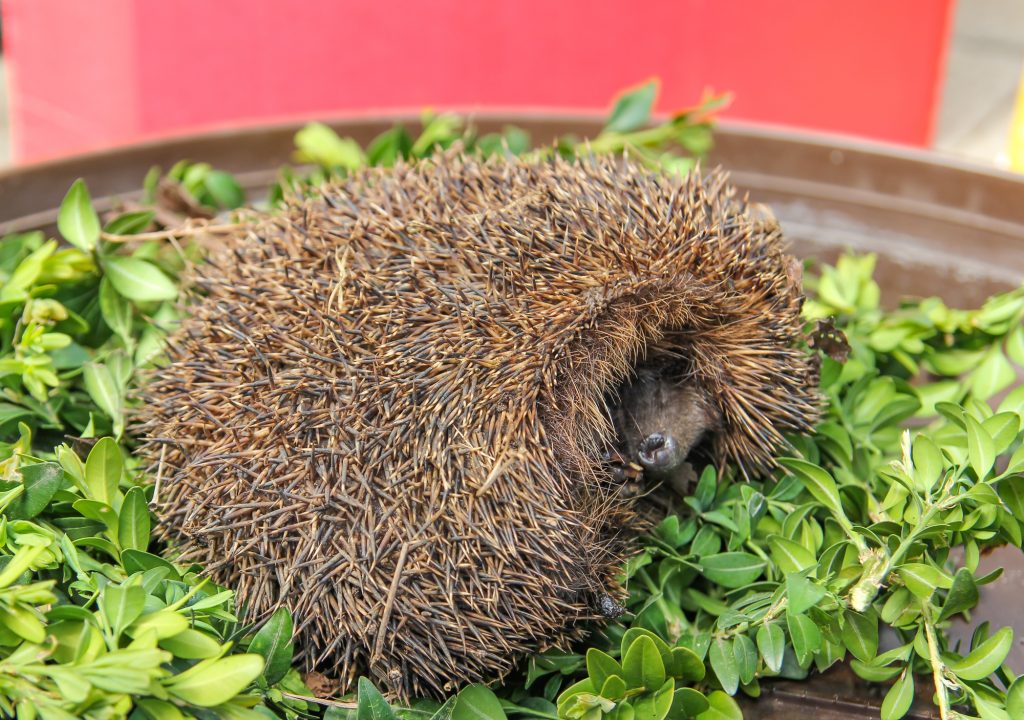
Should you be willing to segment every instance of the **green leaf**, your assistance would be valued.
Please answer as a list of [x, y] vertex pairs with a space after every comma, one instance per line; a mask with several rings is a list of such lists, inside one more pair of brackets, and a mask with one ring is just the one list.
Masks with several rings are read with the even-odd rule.
[[107, 365], [96, 363], [87, 363], [83, 368], [83, 379], [85, 388], [90, 397], [103, 412], [114, 421], [115, 433], [119, 435], [123, 427], [123, 395], [121, 387], [117, 382]]
[[908, 666], [890, 689], [884, 698], [881, 710], [881, 720], [900, 720], [910, 709], [914, 696], [914, 681], [912, 672]]
[[1014, 412], [1000, 412], [982, 422], [982, 426], [992, 439], [994, 446], [994, 451], [997, 456], [1006, 452], [1019, 437], [1021, 416]]
[[215, 203], [218, 208], [233, 209], [241, 207], [245, 202], [245, 193], [235, 178], [231, 174], [217, 170], [210, 170], [203, 178], [203, 185]]
[[0, 425], [27, 418], [33, 416], [33, 411], [28, 408], [10, 403], [0, 402]]
[[657, 691], [646, 693], [632, 700], [632, 705], [635, 712], [634, 716], [635, 720], [663, 720], [668, 714], [672, 706], [673, 701], [674, 681], [669, 677]]
[[674, 693], [673, 702], [669, 715], [673, 718], [695, 718], [708, 709], [710, 705], [704, 694], [692, 688], [686, 687], [676, 689]]
[[933, 371], [942, 376], [955, 377], [968, 372], [972, 369], [978, 367], [984, 355], [984, 350], [953, 349], [948, 351], [934, 353], [927, 359], [927, 363]]
[[690, 546], [690, 552], [702, 557], [717, 554], [721, 549], [721, 538], [713, 525], [705, 524], [695, 535]]
[[586, 659], [587, 672], [594, 684], [594, 686], [599, 688], [603, 686], [608, 678], [615, 675], [624, 676], [624, 672], [622, 666], [616, 660], [606, 653], [594, 647], [587, 649]]
[[965, 415], [968, 445], [968, 456], [971, 466], [979, 480], [984, 479], [993, 466], [995, 459], [995, 452], [993, 440], [978, 421], [970, 415]]
[[7, 506], [5, 513], [9, 520], [28, 520], [38, 515], [47, 507], [62, 484], [64, 475], [63, 468], [57, 463], [49, 462], [21, 466], [19, 471], [21, 475], [24, 491]]
[[853, 658], [850, 662], [850, 667], [857, 676], [869, 682], [878, 683], [888, 682], [897, 676], [900, 672], [900, 667], [890, 667], [878, 665], [871, 663], [866, 663]]
[[946, 661], [947, 667], [961, 679], [969, 681], [979, 681], [985, 679], [999, 668], [1005, 660], [1012, 647], [1013, 639], [1013, 628], [1005, 627], [998, 631], [971, 651], [968, 655], [960, 659]]
[[147, 632], [152, 632], [158, 640], [162, 640], [173, 637], [189, 630], [189, 621], [185, 616], [174, 611], [163, 609], [142, 616], [128, 628], [128, 634], [135, 638]]
[[778, 673], [782, 667], [785, 648], [785, 634], [777, 622], [769, 622], [762, 625], [757, 631], [756, 640], [759, 651], [764, 660], [767, 667], [772, 673]]
[[151, 302], [176, 300], [178, 293], [178, 287], [170, 278], [154, 265], [144, 260], [122, 256], [109, 256], [104, 261], [106, 276], [120, 295], [134, 302]]
[[[82, 517], [100, 522], [106, 527], [108, 534], [115, 538], [119, 529], [119, 523], [117, 514], [109, 504], [98, 500], [85, 499], [81, 499], [73, 502], [73, 509], [79, 513]], [[81, 540], [92, 540], [96, 538], [86, 537]]]
[[717, 490], [717, 474], [713, 465], [708, 465], [702, 472], [695, 490], [693, 496], [698, 505], [700, 510], [705, 510], [710, 508], [714, 501]]
[[972, 313], [972, 324], [990, 334], [1003, 334], [1010, 329], [1009, 322], [1021, 312], [1024, 299], [1018, 291], [1006, 293], [1001, 293], [987, 299], [979, 310]]
[[862, 662], [856, 659], [851, 660], [850, 665], [857, 675], [871, 682], [886, 682], [895, 678], [914, 651], [913, 642], [893, 648], [878, 655], [869, 662]]
[[172, 636], [159, 641], [159, 646], [172, 653], [177, 657], [190, 660], [202, 660], [219, 657], [223, 654], [222, 647], [217, 639], [201, 631], [190, 628]]
[[136, 620], [142, 612], [145, 605], [146, 593], [142, 588], [136, 585], [107, 585], [100, 595], [99, 606], [108, 625], [112, 630], [115, 637]]
[[620, 96], [616, 101], [603, 131], [609, 132], [626, 133], [641, 128], [650, 121], [651, 112], [658, 89], [658, 82], [652, 80]]
[[1020, 416], [1024, 411], [1024, 385], [1019, 385], [1010, 391], [1000, 403], [998, 407], [998, 412], [1011, 412]]
[[972, 697], [975, 709], [982, 720], [1018, 720], [1012, 717], [1005, 711], [1003, 699], [997, 695], [995, 696], [983, 694], [983, 692], [979, 692]]
[[99, 305], [103, 319], [111, 330], [128, 344], [132, 342], [132, 325], [133, 313], [131, 305], [127, 300], [117, 293], [108, 277], [104, 277], [101, 281], [99, 291]]
[[1020, 676], [1015, 679], [1008, 689], [1006, 695], [1007, 699], [1006, 704], [1006, 708], [1007, 712], [1011, 718], [1024, 718], [1024, 676]]
[[747, 686], [754, 679], [757, 668], [758, 653], [753, 641], [746, 634], [737, 634], [734, 639], [734, 649], [739, 677], [740, 683]]
[[188, 703], [202, 707], [212, 707], [227, 702], [243, 691], [261, 674], [263, 667], [263, 659], [257, 654], [240, 654], [226, 657], [204, 660], [183, 673], [163, 682], [169, 692], [176, 697]]
[[789, 611], [797, 614], [802, 613], [814, 606], [826, 595], [825, 589], [810, 581], [806, 578], [796, 573], [790, 573], [786, 579], [787, 594]]
[[972, 574], [967, 568], [960, 568], [955, 575], [939, 616], [938, 621], [940, 622], [972, 608], [978, 603], [979, 595], [976, 583]]
[[764, 570], [765, 562], [756, 556], [746, 552], [728, 552], [702, 557], [700, 561], [704, 576], [710, 581], [730, 589], [744, 587], [758, 578]]
[[[607, 720], [635, 720], [635, 713], [633, 705], [628, 703], [618, 703], [610, 714], [604, 715]], [[596, 715], [603, 714], [602, 709], [596, 708], [590, 711], [584, 717], [588, 720], [598, 720]]]
[[725, 692], [731, 695], [737, 691], [739, 684], [739, 671], [732, 643], [727, 638], [719, 637], [714, 640], [709, 649], [709, 659], [712, 670]]
[[423, 128], [419, 136], [410, 149], [410, 154], [415, 157], [426, 157], [432, 153], [436, 147], [446, 147], [458, 137], [462, 127], [463, 121], [459, 116], [450, 113], [434, 114], [428, 111], [423, 113], [422, 120]]
[[143, 231], [151, 224], [155, 217], [155, 212], [151, 211], [135, 211], [121, 214], [109, 222], [104, 228], [105, 232], [114, 235], [129, 235], [136, 234]]
[[145, 493], [140, 487], [131, 487], [126, 494], [119, 515], [118, 542], [122, 549], [128, 549], [144, 551], [148, 548], [150, 536], [151, 520]]
[[152, 681], [159, 676], [159, 665], [170, 660], [166, 652], [151, 648], [124, 648], [111, 651], [101, 655], [90, 663], [78, 666], [80, 674], [92, 683], [96, 688], [114, 693], [143, 694], [150, 691]]
[[670, 649], [667, 643], [651, 631], [641, 627], [634, 626], [625, 631], [622, 635], [620, 643], [620, 656], [624, 657], [634, 642], [641, 636], [648, 637], [655, 645], [662, 657], [663, 662], [667, 664], [670, 653]]
[[[506, 720], [506, 715], [500, 702], [493, 692], [487, 686], [480, 684], [475, 684], [465, 687], [460, 691], [452, 712], [451, 720]], [[383, 720], [388, 716], [375, 714], [367, 717], [358, 716], [356, 720]], [[360, 692], [360, 708], [362, 705], [362, 692]]]
[[[450, 696], [431, 716], [429, 720], [450, 720], [451, 718], [454, 706], [457, 701], [457, 695]], [[543, 711], [546, 712], [555, 712], [554, 706], [546, 700], [540, 699], [546, 706]], [[348, 713], [344, 716], [344, 720], [348, 720], [350, 715], [349, 711], [345, 711]], [[327, 720], [326, 713], [323, 720]]]
[[186, 716], [174, 705], [165, 701], [146, 698], [142, 698], [136, 701], [138, 707], [149, 720], [185, 720]]
[[284, 677], [291, 665], [293, 654], [292, 636], [293, 630], [293, 623], [290, 611], [285, 607], [280, 607], [255, 635], [249, 647], [249, 651], [260, 655], [265, 659], [264, 677], [268, 684], [272, 685]]
[[588, 677], [573, 684], [561, 692], [557, 699], [557, 706], [559, 711], [576, 696], [582, 694], [592, 694], [600, 690], [595, 688], [591, 679]]
[[666, 672], [673, 677], [681, 680], [700, 681], [705, 677], [705, 666], [701, 658], [692, 650], [686, 647], [673, 647], [669, 654], [669, 661], [666, 665]]
[[743, 714], [735, 700], [727, 694], [717, 690], [710, 693], [707, 697], [709, 708], [698, 716], [696, 720], [743, 720]]
[[803, 668], [811, 661], [813, 654], [819, 651], [822, 646], [822, 636], [818, 627], [808, 616], [800, 614], [787, 613], [787, 622], [794, 651], [798, 664]]
[[352, 138], [340, 138], [336, 132], [322, 123], [311, 122], [297, 132], [294, 140], [296, 148], [296, 158], [301, 162], [314, 162], [326, 168], [340, 168], [348, 170], [356, 170], [365, 163], [361, 147]]
[[[1017, 475], [1005, 478], [998, 483], [997, 489], [997, 493], [1009, 510], [1018, 521], [1024, 522], [1024, 476]], [[1024, 448], [1024, 444], [1020, 447]]]
[[879, 640], [878, 617], [873, 608], [863, 613], [848, 609], [843, 612], [843, 625], [841, 631], [842, 640], [848, 651], [857, 659], [866, 662], [872, 660], [877, 654]]
[[85, 702], [92, 688], [91, 684], [76, 672], [63, 667], [51, 665], [48, 669], [48, 673], [55, 683], [62, 698], [77, 704]]
[[827, 508], [835, 515], [846, 519], [838, 489], [834, 479], [825, 470], [814, 464], [798, 458], [780, 458], [779, 463], [790, 471], [803, 485], [816, 500]]
[[1016, 374], [1012, 365], [1003, 353], [999, 345], [993, 345], [982, 362], [971, 375], [971, 388], [975, 397], [981, 400], [987, 400], [1013, 383]]
[[200, 600], [190, 603], [189, 607], [194, 611], [205, 609], [210, 609], [225, 606], [232, 600], [234, 593], [230, 590], [223, 590]]
[[368, 165], [390, 167], [399, 159], [408, 157], [412, 147], [412, 141], [404, 127], [400, 126], [395, 126], [377, 136], [367, 147], [367, 161]]
[[0, 571], [0, 588], [6, 588], [13, 583], [27, 570], [39, 555], [43, 552], [45, 548], [38, 545], [34, 546], [22, 545], [15, 551], [13, 556]]
[[664, 684], [666, 676], [665, 666], [658, 648], [654, 641], [649, 637], [644, 635], [636, 638], [629, 647], [623, 659], [622, 664], [625, 681], [630, 688], [646, 688], [651, 691], [657, 690]]
[[35, 285], [41, 272], [44, 264], [54, 253], [57, 248], [57, 243], [54, 239], [41, 246], [21, 261], [5, 282], [0, 283], [0, 303], [15, 303], [24, 302], [28, 297], [29, 290]]
[[60, 233], [69, 243], [85, 252], [91, 252], [96, 246], [100, 237], [100, 225], [99, 218], [92, 206], [90, 197], [87, 187], [82, 179], [77, 179], [72, 185], [61, 204], [57, 223]]
[[143, 192], [143, 202], [148, 205], [153, 204], [156, 200], [156, 193], [162, 174], [161, 168], [155, 165], [150, 167], [145, 176], [144, 176], [142, 188]]
[[149, 553], [130, 549], [124, 549], [121, 554], [122, 563], [127, 573], [145, 572], [155, 568], [161, 568], [168, 571], [167, 578], [174, 580], [180, 580], [180, 575], [176, 567], [163, 558]]
[[46, 638], [47, 633], [45, 627], [30, 609], [18, 606], [0, 608], [0, 627], [19, 636], [33, 645], [41, 644]]
[[602, 684], [600, 693], [601, 697], [613, 700], [619, 700], [626, 694], [627, 688], [625, 681], [620, 675], [609, 675]]
[[927, 600], [938, 587], [948, 586], [949, 583], [943, 573], [933, 566], [923, 563], [905, 563], [898, 568], [898, 574], [908, 588], [916, 597]]
[[112, 505], [117, 493], [124, 466], [121, 452], [116, 442], [110, 437], [100, 439], [92, 449], [87, 457], [85, 469], [85, 482], [91, 498], [107, 504]]
[[918, 434], [913, 441], [912, 456], [913, 457], [915, 486], [922, 492], [929, 493], [943, 473], [945, 463], [941, 451], [935, 443], [925, 434]]
[[768, 544], [773, 558], [781, 571], [786, 574], [802, 571], [815, 565], [817, 560], [814, 554], [801, 544], [780, 535], [769, 535]]

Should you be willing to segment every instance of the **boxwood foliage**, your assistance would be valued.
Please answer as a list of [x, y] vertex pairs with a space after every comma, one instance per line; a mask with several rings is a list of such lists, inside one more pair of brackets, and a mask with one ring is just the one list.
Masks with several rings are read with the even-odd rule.
[[[150, 506], [160, 482], [138, 466], [124, 420], [138, 372], [159, 361], [163, 339], [178, 320], [179, 273], [202, 255], [193, 237], [231, 225], [231, 211], [247, 201], [235, 178], [200, 162], [184, 162], [146, 177], [141, 197], [101, 219], [81, 180], [70, 188], [58, 216], [59, 241], [34, 232], [0, 238], [0, 713], [16, 718], [343, 718], [350, 720], [502, 720], [509, 717], [579, 720], [731, 720], [743, 717], [734, 695], [757, 696], [771, 678], [801, 679], [843, 661], [869, 682], [887, 684], [880, 716], [894, 720], [909, 712], [917, 687], [928, 686], [941, 715], [1001, 720], [1024, 717], [1024, 683], [1006, 663], [1014, 631], [980, 622], [969, 643], [954, 644], [946, 630], [976, 606], [981, 588], [1001, 573], [979, 571], [980, 554], [998, 544], [1021, 546], [1024, 535], [1024, 394], [1015, 368], [1024, 365], [1024, 290], [1007, 291], [974, 310], [952, 309], [935, 297], [882, 310], [872, 256], [845, 256], [808, 274], [806, 314], [812, 347], [822, 358], [821, 386], [828, 406], [814, 436], [795, 438], [775, 474], [752, 484], [707, 468], [682, 512], [664, 518], [624, 567], [628, 614], [593, 633], [585, 646], [535, 655], [503, 687], [467, 686], [446, 701], [393, 705], [364, 677], [351, 697], [330, 697], [330, 681], [293, 669], [292, 619], [284, 608], [257, 627], [247, 623], [229, 588], [218, 587], [152, 541]], [[296, 135], [296, 168], [284, 168], [268, 203], [364, 165], [418, 158], [458, 141], [467, 152], [517, 154], [628, 152], [667, 172], [685, 172], [710, 144], [710, 115], [724, 100], [715, 97], [657, 124], [649, 124], [657, 87], [651, 82], [618, 97], [603, 132], [586, 142], [569, 136], [537, 150], [519, 128], [482, 136], [455, 115], [425, 115], [418, 135], [396, 126], [364, 148], [315, 123]]]

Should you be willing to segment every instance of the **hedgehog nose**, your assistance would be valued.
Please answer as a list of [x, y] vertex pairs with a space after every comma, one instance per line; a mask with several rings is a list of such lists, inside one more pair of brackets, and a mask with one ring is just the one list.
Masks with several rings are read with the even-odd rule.
[[660, 432], [649, 435], [641, 442], [638, 453], [640, 464], [650, 471], [664, 471], [670, 469], [683, 459], [677, 441], [669, 434]]
[[665, 446], [666, 440], [664, 436], [660, 433], [655, 433], [648, 436], [644, 441], [641, 447], [641, 451], [653, 452]]

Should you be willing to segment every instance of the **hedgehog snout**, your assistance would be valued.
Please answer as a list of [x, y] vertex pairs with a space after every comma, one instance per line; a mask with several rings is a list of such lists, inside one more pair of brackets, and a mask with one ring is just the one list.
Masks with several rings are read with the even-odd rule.
[[680, 466], [686, 459], [687, 451], [683, 449], [672, 434], [666, 431], [659, 431], [651, 434], [641, 441], [638, 451], [638, 460], [645, 469], [653, 475], [660, 475], [669, 473]]

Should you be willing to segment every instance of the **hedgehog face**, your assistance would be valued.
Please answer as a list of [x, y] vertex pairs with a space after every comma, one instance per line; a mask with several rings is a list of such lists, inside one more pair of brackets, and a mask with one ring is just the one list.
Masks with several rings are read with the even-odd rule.
[[713, 404], [713, 400], [686, 371], [683, 362], [662, 360], [648, 360], [635, 370], [632, 377], [618, 389], [611, 404], [611, 420], [614, 426], [617, 446], [626, 462], [638, 463], [644, 469], [644, 477], [667, 485], [681, 495], [688, 494], [696, 482], [696, 474], [692, 465], [687, 460], [696, 447], [720, 426], [720, 414]]

